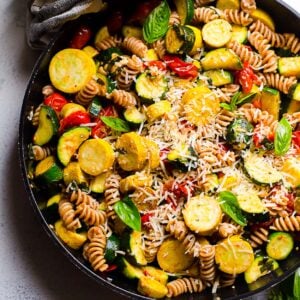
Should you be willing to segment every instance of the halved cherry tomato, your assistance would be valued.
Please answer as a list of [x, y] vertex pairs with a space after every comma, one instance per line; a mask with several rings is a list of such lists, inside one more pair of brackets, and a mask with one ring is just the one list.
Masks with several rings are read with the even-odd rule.
[[75, 127], [73, 126], [78, 126], [84, 124], [90, 123], [91, 121], [89, 114], [87, 112], [77, 111], [73, 113], [64, 118], [60, 121], [60, 127], [59, 131], [61, 132], [68, 128]]
[[55, 111], [57, 113], [59, 113], [62, 109], [64, 105], [68, 103], [68, 102], [65, 97], [60, 94], [55, 92], [44, 99], [43, 103], [48, 106], [52, 107]]
[[292, 135], [292, 142], [296, 148], [300, 148], [300, 131], [294, 131]]
[[106, 22], [108, 30], [111, 35], [115, 34], [119, 31], [120, 31], [123, 25], [124, 20], [123, 13], [120, 11], [115, 11], [109, 15], [109, 17]]
[[158, 69], [163, 71], [166, 70], [166, 64], [163, 62], [159, 60], [152, 60], [154, 61], [149, 61], [145, 63], [146, 66], [151, 67], [157, 67]]
[[178, 57], [174, 55], [165, 55], [163, 58], [164, 61], [171, 70], [181, 78], [193, 78], [197, 77], [198, 73], [198, 69], [194, 64], [189, 62], [185, 62]]
[[236, 82], [242, 86], [242, 89], [244, 93], [249, 93], [251, 90], [253, 86], [253, 84], [260, 84], [260, 81], [256, 74], [254, 73], [252, 68], [249, 62], [244, 62], [243, 69], [235, 72], [235, 76]]
[[92, 35], [92, 31], [91, 30], [88, 26], [84, 25], [81, 25], [77, 31], [76, 31], [71, 40], [69, 46], [71, 47], [69, 48], [81, 49], [87, 44], [90, 39]]

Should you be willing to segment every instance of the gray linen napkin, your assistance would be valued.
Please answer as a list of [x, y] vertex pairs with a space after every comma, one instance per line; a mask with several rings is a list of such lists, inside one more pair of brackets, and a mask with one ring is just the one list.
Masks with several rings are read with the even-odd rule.
[[60, 29], [62, 25], [71, 20], [73, 20], [84, 14], [98, 12], [105, 7], [105, 3], [101, 0], [34, 0], [30, 0], [28, 4], [27, 22], [26, 29], [27, 41], [30, 47], [34, 49], [42, 49], [47, 45], [52, 35]]

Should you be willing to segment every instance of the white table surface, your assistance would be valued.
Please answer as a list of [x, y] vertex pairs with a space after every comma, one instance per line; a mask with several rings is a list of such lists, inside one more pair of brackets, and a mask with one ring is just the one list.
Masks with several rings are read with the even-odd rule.
[[[0, 300], [16, 299], [61, 299], [65, 300], [94, 299], [122, 299], [93, 281], [71, 264], [52, 242], [41, 227], [32, 210], [23, 186], [18, 165], [17, 142], [19, 116], [25, 90], [31, 71], [39, 53], [29, 49], [26, 43], [24, 30], [25, 22], [26, 1], [14, 0], [1, 0], [0, 5], [1, 16], [0, 21], [0, 131], [0, 165], [1, 169], [0, 178], [1, 189], [0, 216]], [[300, 12], [300, 0], [285, 0], [292, 6]]]

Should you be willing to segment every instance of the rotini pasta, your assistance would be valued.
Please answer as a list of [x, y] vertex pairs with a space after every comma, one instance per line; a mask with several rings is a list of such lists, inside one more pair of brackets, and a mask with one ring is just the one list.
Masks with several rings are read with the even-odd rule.
[[214, 2], [216, 1], [214, 0], [195, 0], [194, 3], [194, 7], [196, 8], [209, 5], [213, 3]]
[[194, 292], [198, 293], [205, 289], [205, 284], [201, 279], [197, 279], [190, 277], [191, 278], [187, 278], [177, 279], [172, 281], [167, 284], [168, 292], [167, 296], [170, 297], [175, 297], [184, 293], [194, 293]]
[[124, 48], [141, 58], [144, 58], [148, 49], [144, 42], [134, 37], [126, 37], [123, 42], [122, 45]]
[[241, 4], [240, 2], [241, 8], [242, 10], [247, 13], [250, 14], [256, 9], [256, 1], [254, 0], [241, 0]]
[[72, 203], [65, 199], [63, 199], [59, 201], [59, 206], [58, 210], [61, 218], [67, 229], [75, 231], [73, 230], [75, 230], [81, 227], [81, 223], [79, 219], [76, 215], [76, 213], [73, 207]]
[[300, 49], [300, 41], [298, 37], [295, 36], [297, 35], [290, 33], [286, 33], [284, 34], [285, 40], [285, 47], [286, 47], [291, 50], [292, 53], [297, 54], [299, 53]]
[[248, 13], [234, 9], [225, 9], [223, 12], [222, 18], [223, 18], [229, 22], [237, 25], [247, 26], [251, 24], [253, 21], [253, 20], [249, 15]]
[[269, 231], [266, 229], [262, 227], [255, 230], [250, 233], [249, 239], [252, 247], [255, 248], [260, 247], [262, 244], [267, 242], [268, 240]]
[[52, 152], [50, 147], [42, 147], [37, 145], [33, 145], [32, 147], [32, 151], [33, 159], [37, 161], [38, 161], [42, 160], [51, 155], [51, 151]]
[[122, 39], [116, 36], [111, 36], [101, 41], [100, 42], [95, 44], [95, 46], [99, 51], [108, 49], [112, 47], [117, 47], [121, 45], [122, 41]]
[[107, 217], [109, 218], [113, 218], [113, 220], [116, 216], [116, 215], [113, 209], [113, 205], [117, 202], [120, 201], [120, 193], [119, 189], [120, 185], [120, 181], [121, 177], [117, 174], [112, 174], [106, 178], [105, 183], [105, 189], [104, 194], [105, 200], [107, 207]]
[[216, 275], [215, 254], [215, 247], [212, 245], [204, 245], [200, 250], [199, 258], [200, 264], [200, 278], [204, 281], [210, 283], [212, 283], [215, 279]]
[[49, 96], [55, 92], [55, 90], [53, 86], [49, 84], [50, 85], [45, 85], [42, 89], [42, 94], [43, 94], [45, 98]]
[[84, 106], [87, 106], [92, 100], [99, 92], [99, 86], [97, 82], [93, 79], [91, 79], [78, 93], [75, 98], [75, 101], [80, 104]]
[[214, 8], [206, 7], [197, 7], [194, 12], [193, 23], [197, 24], [202, 23], [207, 23], [213, 20], [220, 18], [220, 17], [222, 14], [222, 12]]
[[110, 98], [114, 103], [126, 108], [129, 107], [135, 106], [137, 101], [136, 102], [136, 98], [133, 93], [128, 92], [124, 90], [118, 90], [116, 89], [112, 91], [112, 93], [108, 96], [109, 100]]
[[270, 229], [278, 231], [300, 231], [300, 216], [288, 216], [286, 217], [280, 217], [275, 219], [273, 223], [270, 227]]

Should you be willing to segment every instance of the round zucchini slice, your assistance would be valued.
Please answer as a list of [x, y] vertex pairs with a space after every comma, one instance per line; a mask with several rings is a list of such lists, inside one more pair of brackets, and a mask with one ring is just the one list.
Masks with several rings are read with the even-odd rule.
[[230, 40], [232, 36], [232, 27], [228, 21], [221, 19], [216, 19], [205, 24], [202, 29], [202, 33], [204, 42], [210, 47], [215, 48], [219, 48], [226, 45]]
[[113, 149], [111, 145], [107, 141], [100, 139], [90, 139], [83, 142], [78, 151], [78, 161], [81, 168], [84, 172], [90, 175], [95, 176], [107, 171], [112, 167], [115, 158]]
[[106, 247], [104, 255], [105, 260], [110, 264], [111, 263], [116, 259], [117, 255], [116, 251], [120, 250], [120, 239], [115, 234], [111, 234], [110, 237], [108, 237], [106, 245]]
[[220, 270], [228, 274], [232, 274], [233, 275], [242, 273], [246, 271], [250, 267], [254, 260], [254, 255], [253, 250], [250, 244], [237, 235], [234, 235], [230, 237], [219, 242], [216, 246], [215, 261], [218, 265]]
[[214, 198], [202, 195], [197, 196], [193, 197], [186, 203], [185, 207], [182, 212], [184, 220], [187, 226], [193, 231], [201, 235], [208, 235], [212, 234], [221, 221], [222, 217], [222, 212], [218, 201]]
[[282, 180], [282, 175], [277, 169], [273, 167], [267, 159], [263, 156], [256, 153], [250, 152], [252, 151], [247, 151], [243, 157], [244, 161], [244, 168], [247, 174], [252, 180], [254, 182], [258, 184], [265, 185], [272, 185]]
[[270, 257], [276, 260], [282, 260], [288, 257], [288, 256], [291, 252], [293, 249], [294, 245], [294, 241], [290, 233], [284, 232], [275, 232], [271, 234], [270, 234], [268, 239], [269, 241], [266, 247], [266, 251], [269, 257]]
[[54, 87], [59, 90], [66, 93], [75, 93], [81, 90], [92, 77], [92, 76], [96, 74], [96, 67], [94, 62], [92, 58], [87, 55], [83, 50], [66, 48], [60, 51], [54, 55], [50, 62], [49, 69], [49, 73], [50, 79]]

